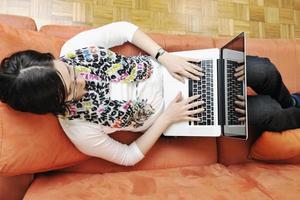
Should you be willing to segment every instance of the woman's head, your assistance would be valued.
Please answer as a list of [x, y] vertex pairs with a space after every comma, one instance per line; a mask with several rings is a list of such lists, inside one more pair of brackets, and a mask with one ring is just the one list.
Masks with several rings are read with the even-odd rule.
[[1, 62], [0, 73], [0, 100], [15, 109], [26, 112], [30, 112], [40, 114], [50, 113], [57, 114], [63, 114], [66, 112], [67, 108], [65, 101], [67, 99], [66, 86], [59, 71], [55, 67], [55, 62], [53, 55], [49, 53], [42, 53], [31, 50], [18, 52], [6, 58]]

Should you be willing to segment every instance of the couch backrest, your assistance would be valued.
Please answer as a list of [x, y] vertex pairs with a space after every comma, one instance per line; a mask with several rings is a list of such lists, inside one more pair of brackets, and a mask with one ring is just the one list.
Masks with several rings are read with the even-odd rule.
[[[222, 163], [227, 164], [245, 162], [249, 162], [247, 155], [252, 141], [242, 141], [223, 138], [167, 138], [163, 137], [158, 142], [154, 148], [148, 154], [146, 159], [136, 166], [131, 168], [125, 168], [109, 163], [97, 158], [93, 158], [73, 167], [63, 169], [62, 171], [99, 172], [122, 171], [139, 169], [162, 168], [191, 165], [208, 164], [218, 161]], [[299, 84], [296, 83], [300, 68], [296, 68], [300, 62], [296, 55], [299, 53], [299, 41], [289, 40], [266, 40], [248, 39], [248, 44], [247, 51], [251, 54], [269, 57], [278, 67], [282, 74], [284, 80], [291, 91], [295, 91], [300, 90]], [[202, 36], [184, 36], [150, 33], [151, 37], [168, 51], [176, 51], [219, 47], [226, 43], [229, 38], [214, 38]], [[41, 28], [40, 31], [53, 36], [66, 40], [80, 32], [92, 28], [87, 26], [68, 26], [48, 25]], [[146, 53], [131, 44], [127, 43], [123, 45], [112, 49], [117, 52], [127, 56], [134, 55], [141, 53]], [[27, 29], [36, 30], [36, 25], [32, 19], [25, 19], [26, 23], [22, 22], [18, 25], [21, 18], [12, 16], [11, 21], [16, 19], [17, 23], [11, 23], [22, 28], [25, 23]], [[135, 139], [138, 135], [129, 135], [126, 133], [124, 137], [119, 134], [112, 135], [117, 139], [124, 142], [129, 142]], [[9, 20], [4, 17], [4, 21], [6, 24]], [[217, 156], [217, 147], [216, 142], [218, 145], [218, 159]], [[3, 20], [0, 15], [0, 24]], [[238, 156], [235, 152], [239, 152]]]

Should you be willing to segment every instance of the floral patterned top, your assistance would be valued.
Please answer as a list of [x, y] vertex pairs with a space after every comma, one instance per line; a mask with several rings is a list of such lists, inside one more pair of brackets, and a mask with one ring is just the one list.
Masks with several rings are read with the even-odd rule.
[[77, 119], [83, 119], [90, 122], [114, 128], [119, 128], [131, 126], [135, 128], [143, 125], [143, 124], [155, 111], [151, 105], [147, 103], [147, 99], [141, 99], [125, 101], [115, 100], [111, 100], [110, 95], [109, 86], [111, 82], [121, 82], [125, 83], [142, 81], [147, 79], [152, 75], [153, 69], [148, 56], [138, 56], [126, 57], [99, 46], [92, 46], [79, 49], [69, 53], [61, 57], [60, 60], [74, 67], [76, 71], [86, 79], [86, 88], [87, 92], [81, 99], [74, 102], [70, 107], [70, 113], [67, 113], [66, 117], [70, 120]]

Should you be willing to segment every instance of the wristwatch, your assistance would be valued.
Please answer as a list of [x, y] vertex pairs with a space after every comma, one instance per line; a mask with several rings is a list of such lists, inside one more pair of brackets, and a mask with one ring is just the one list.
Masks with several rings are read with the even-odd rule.
[[165, 52], [166, 51], [162, 48], [160, 48], [157, 53], [155, 57], [156, 61], [160, 55], [161, 57]]

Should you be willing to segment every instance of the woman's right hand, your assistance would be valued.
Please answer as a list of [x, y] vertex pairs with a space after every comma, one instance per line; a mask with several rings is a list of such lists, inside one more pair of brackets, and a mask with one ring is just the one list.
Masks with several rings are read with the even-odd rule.
[[199, 98], [199, 95], [192, 96], [184, 99], [182, 99], [182, 95], [180, 91], [176, 97], [172, 100], [163, 114], [162, 114], [167, 123], [171, 124], [176, 122], [183, 121], [200, 121], [200, 119], [199, 118], [191, 117], [195, 114], [196, 114], [200, 113], [204, 111], [204, 108], [201, 107], [194, 110], [191, 110], [191, 108], [197, 107], [204, 104], [204, 102], [199, 100], [195, 102], [195, 100]]
[[234, 103], [236, 107], [235, 106], [235, 111], [240, 114], [240, 118], [239, 116], [238, 121], [244, 122], [246, 119], [245, 102], [245, 98], [241, 95], [237, 95], [237, 99]]

